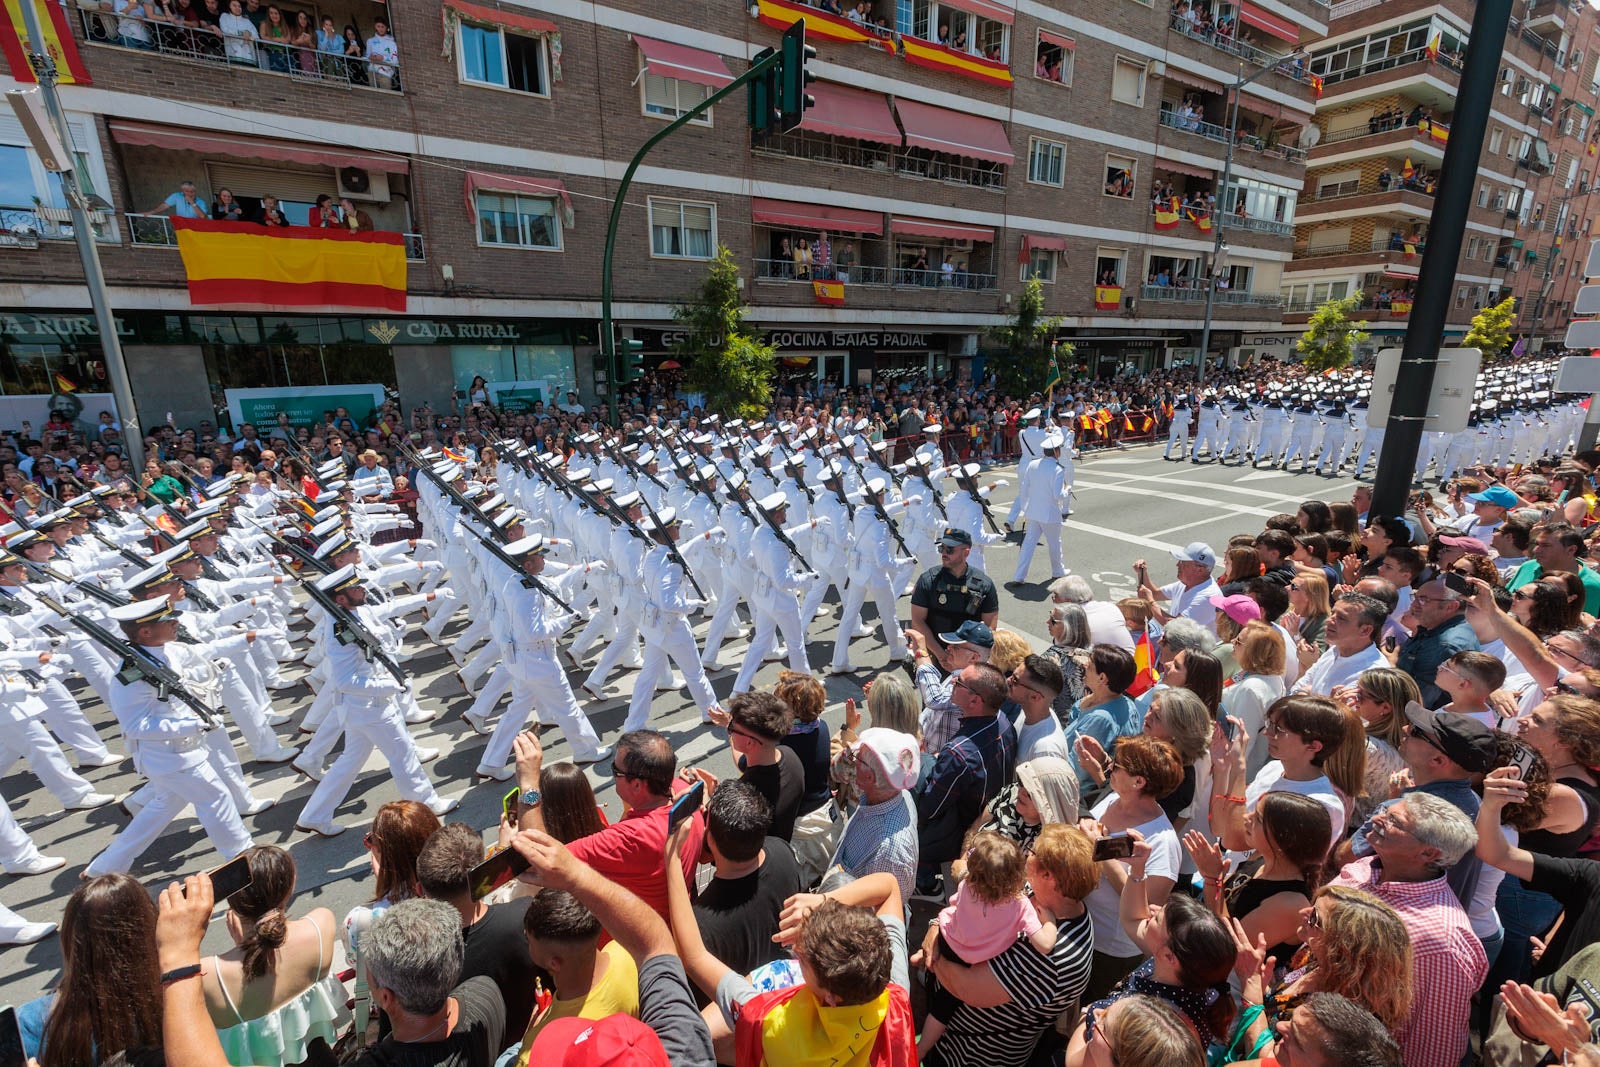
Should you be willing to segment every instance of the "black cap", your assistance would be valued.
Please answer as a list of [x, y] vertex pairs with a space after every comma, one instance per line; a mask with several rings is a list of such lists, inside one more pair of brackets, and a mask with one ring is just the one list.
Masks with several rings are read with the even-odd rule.
[[973, 543], [971, 535], [968, 531], [956, 528], [946, 528], [943, 532], [939, 542], [941, 546], [953, 548], [962, 546], [971, 547]]
[[1475, 773], [1486, 773], [1496, 766], [1497, 746], [1493, 732], [1486, 724], [1466, 714], [1444, 711], [1429, 711], [1416, 702], [1408, 702], [1405, 711], [1406, 719], [1414, 735], [1425, 741], [1463, 769]]

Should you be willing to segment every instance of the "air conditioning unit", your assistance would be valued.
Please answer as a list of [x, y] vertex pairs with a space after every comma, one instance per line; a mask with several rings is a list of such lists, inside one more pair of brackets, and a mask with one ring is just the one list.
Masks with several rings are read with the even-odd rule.
[[353, 200], [380, 203], [389, 203], [391, 198], [387, 173], [374, 173], [358, 167], [345, 167], [339, 169], [337, 173], [340, 195], [348, 197]]
[[1133, 297], [1124, 297], [1123, 302], [1123, 310], [1127, 313], [1133, 313], [1137, 311], [1137, 298]]

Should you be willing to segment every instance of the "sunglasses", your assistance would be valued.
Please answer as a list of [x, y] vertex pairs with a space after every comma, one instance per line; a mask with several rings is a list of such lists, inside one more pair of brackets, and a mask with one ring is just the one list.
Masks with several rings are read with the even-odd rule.
[[1513, 600], [1532, 599], [1534, 595], [1531, 590], [1525, 588], [1517, 590], [1513, 594]]
[[638, 775], [627, 771], [614, 761], [610, 772], [611, 776], [616, 779], [631, 780], [643, 780], [644, 776]]
[[1323, 920], [1314, 907], [1304, 921], [1308, 929], [1317, 929], [1319, 930], [1323, 928]]

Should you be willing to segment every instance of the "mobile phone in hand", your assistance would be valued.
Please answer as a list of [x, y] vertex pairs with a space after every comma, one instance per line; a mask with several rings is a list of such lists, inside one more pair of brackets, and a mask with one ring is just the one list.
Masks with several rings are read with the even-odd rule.
[[1518, 779], [1525, 782], [1528, 780], [1537, 758], [1537, 752], [1529, 745], [1524, 742], [1516, 741], [1510, 766], [1516, 767], [1518, 774]]
[[219, 902], [250, 886], [252, 878], [247, 854], [242, 854], [207, 873], [213, 888], [214, 900]]
[[520, 810], [520, 799], [521, 789], [515, 787], [506, 793], [503, 799], [503, 808], [505, 820], [514, 827], [517, 823]]
[[1460, 596], [1471, 596], [1473, 591], [1472, 585], [1465, 576], [1453, 571], [1447, 571], [1441, 576], [1446, 588]]
[[469, 873], [469, 885], [472, 899], [476, 902], [529, 869], [530, 863], [516, 849], [508, 847], [474, 866]]
[[696, 782], [677, 796], [672, 802], [669, 812], [669, 822], [668, 831], [669, 835], [686, 819], [690, 817], [702, 807], [705, 791], [705, 784], [703, 780]]
[[0, 1067], [28, 1067], [28, 1058], [25, 1053], [20, 1027], [15, 1007], [9, 1005], [0, 1009]]
[[1096, 862], [1127, 859], [1133, 855], [1133, 840], [1126, 832], [1111, 835], [1096, 840], [1093, 848], [1092, 859]]

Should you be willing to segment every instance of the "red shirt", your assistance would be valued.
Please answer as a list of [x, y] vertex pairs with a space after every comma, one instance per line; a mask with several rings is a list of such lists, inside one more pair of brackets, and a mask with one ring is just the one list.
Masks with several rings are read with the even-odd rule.
[[[647, 811], [630, 810], [617, 822], [601, 831], [573, 841], [568, 846], [571, 853], [611, 880], [633, 892], [665, 919], [669, 916], [663, 852], [668, 835], [667, 827], [670, 805], [663, 804]], [[681, 847], [680, 858], [685, 877], [691, 886], [705, 830], [703, 815], [698, 811], [693, 817], [693, 828]]]

